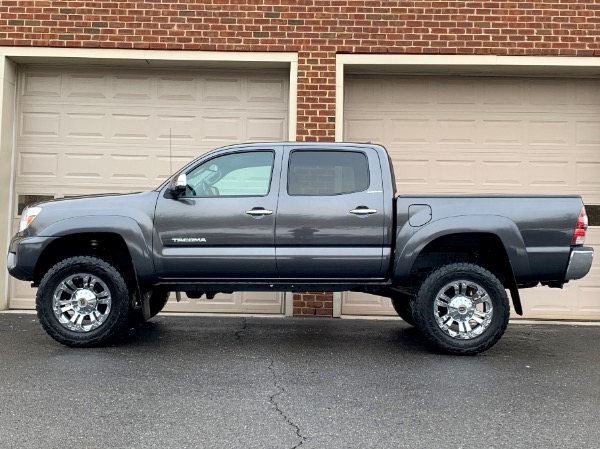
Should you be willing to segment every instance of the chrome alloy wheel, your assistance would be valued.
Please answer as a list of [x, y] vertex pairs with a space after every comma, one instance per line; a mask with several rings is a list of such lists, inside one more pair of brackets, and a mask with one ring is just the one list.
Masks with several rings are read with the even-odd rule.
[[460, 339], [472, 339], [482, 334], [490, 325], [493, 313], [492, 301], [485, 289], [476, 283], [464, 280], [459, 280], [447, 284], [437, 292], [434, 304], [434, 313], [437, 324], [444, 333], [453, 338]]
[[112, 300], [110, 291], [104, 282], [91, 274], [78, 273], [69, 276], [61, 282], [55, 290], [53, 296], [53, 310], [58, 321], [63, 327], [75, 332], [89, 332], [101, 326], [109, 316]]

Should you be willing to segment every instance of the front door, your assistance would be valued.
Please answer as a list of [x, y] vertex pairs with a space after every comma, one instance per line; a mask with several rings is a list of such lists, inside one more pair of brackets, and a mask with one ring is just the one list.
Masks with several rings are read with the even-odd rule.
[[155, 264], [158, 275], [164, 279], [260, 279], [277, 277], [274, 242], [275, 219], [277, 210], [281, 149], [270, 147], [259, 149], [254, 148], [250, 151], [219, 152], [187, 170], [187, 187], [184, 195], [174, 198], [166, 188], [161, 193], [156, 207], [154, 244]]
[[364, 148], [348, 147], [342, 151], [286, 146], [283, 159], [283, 166], [287, 167], [287, 179], [282, 179], [276, 230], [277, 263], [280, 276], [284, 278], [316, 279], [323, 278], [330, 279], [359, 278], [368, 279], [381, 278], [385, 269], [382, 265], [385, 217], [383, 188], [380, 164], [377, 153]]

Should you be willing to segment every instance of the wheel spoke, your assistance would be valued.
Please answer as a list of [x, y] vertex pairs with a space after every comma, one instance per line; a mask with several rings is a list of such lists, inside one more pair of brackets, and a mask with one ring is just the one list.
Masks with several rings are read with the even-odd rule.
[[62, 314], [70, 310], [73, 310], [73, 306], [70, 304], [68, 304], [60, 308]]
[[448, 308], [448, 302], [444, 302], [442, 299], [438, 298], [436, 298], [435, 303], [435, 305], [439, 307], [443, 307]]
[[98, 283], [97, 277], [91, 276], [89, 282], [89, 286], [92, 291], [94, 291], [95, 288]]
[[451, 297], [450, 299], [445, 293], [442, 293], [438, 295], [438, 299], [440, 299], [445, 302], [448, 303], [451, 301]]
[[475, 321], [479, 324], [482, 324], [484, 320], [475, 313], [472, 317], [471, 319]]
[[472, 329], [468, 321], [460, 321], [459, 324], [459, 332], [462, 333], [466, 333], [468, 334]]
[[460, 294], [460, 287], [459, 283], [453, 283], [452, 286], [454, 290], [454, 296], [456, 296]]
[[474, 316], [474, 318], [477, 317], [482, 319], [483, 320], [487, 319], [491, 314], [491, 312], [487, 312], [475, 311]]
[[472, 299], [474, 305], [484, 303], [489, 300], [488, 294], [484, 292], [482, 293], [478, 292], [477, 296], [476, 296]]
[[105, 299], [110, 298], [110, 293], [106, 291], [103, 291], [96, 294], [97, 299]]
[[77, 288], [73, 283], [72, 279], [68, 279], [68, 280], [61, 283], [59, 288], [69, 294], [73, 294], [77, 289]]

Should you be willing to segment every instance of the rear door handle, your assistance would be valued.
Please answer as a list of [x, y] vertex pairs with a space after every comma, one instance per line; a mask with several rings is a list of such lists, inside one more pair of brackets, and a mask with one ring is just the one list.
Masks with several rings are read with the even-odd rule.
[[363, 206], [358, 206], [357, 208], [349, 211], [352, 214], [365, 216], [366, 215], [376, 214], [378, 210], [367, 208], [369, 207]]
[[245, 212], [246, 214], [251, 216], [255, 216], [272, 215], [274, 211], [261, 208], [254, 208]]

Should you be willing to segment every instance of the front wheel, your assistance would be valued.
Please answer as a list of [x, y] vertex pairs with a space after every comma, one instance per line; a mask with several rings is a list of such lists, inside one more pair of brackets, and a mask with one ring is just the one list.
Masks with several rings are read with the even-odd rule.
[[505, 289], [497, 277], [487, 270], [477, 265], [465, 263], [457, 263], [444, 266], [432, 272], [421, 285], [413, 306], [413, 315], [416, 327], [431, 343], [446, 352], [465, 355], [483, 352], [496, 344], [506, 330], [509, 318], [509, 302]]
[[125, 326], [131, 310], [130, 296], [124, 279], [114, 266], [102, 259], [90, 256], [77, 256], [63, 260], [50, 269], [40, 282], [36, 297], [36, 310], [41, 324], [48, 334], [57, 341], [68, 346], [88, 347], [103, 345], [118, 336]]

